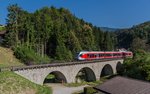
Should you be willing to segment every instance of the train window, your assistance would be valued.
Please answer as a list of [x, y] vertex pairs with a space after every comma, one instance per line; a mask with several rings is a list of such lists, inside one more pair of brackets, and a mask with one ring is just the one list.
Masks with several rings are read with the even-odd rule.
[[105, 56], [112, 56], [112, 54], [105, 54]]
[[87, 57], [90, 57], [89, 53], [88, 55], [87, 53]]
[[114, 52], [113, 56], [117, 56], [116, 52], [115, 54]]
[[90, 58], [94, 58], [94, 54], [90, 54]]
[[99, 54], [99, 57], [102, 57], [102, 54]]
[[94, 54], [92, 54], [92, 58], [94, 58]]
[[97, 54], [94, 54], [94, 57], [97, 57]]
[[91, 54], [89, 54], [90, 59], [91, 58]]
[[89, 57], [91, 57], [91, 54], [89, 54]]
[[117, 56], [121, 56], [120, 52], [119, 54], [118, 52]]
[[81, 57], [82, 57], [82, 54], [78, 55]]
[[106, 56], [104, 55], [106, 54], [101, 54], [102, 57]]
[[105, 56], [108, 56], [108, 54], [105, 54]]
[[92, 58], [92, 55], [90, 53], [90, 58]]
[[106, 55], [105, 54], [101, 54], [102, 57]]

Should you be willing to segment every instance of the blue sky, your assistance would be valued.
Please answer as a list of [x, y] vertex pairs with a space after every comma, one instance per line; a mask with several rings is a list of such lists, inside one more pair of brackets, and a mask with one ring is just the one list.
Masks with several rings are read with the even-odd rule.
[[45, 6], [54, 6], [58, 8], [63, 7], [68, 9], [75, 15], [79, 18], [83, 18], [85, 21], [90, 22], [94, 25], [102, 27], [122, 28], [126, 28], [131, 27], [134, 25], [145, 22], [150, 20], [150, 0], [0, 0], [0, 24], [4, 24], [6, 23], [5, 20], [7, 16], [7, 6], [10, 4], [14, 4], [16, 3], [25, 10], [30, 11], [28, 12], [33, 12], [37, 9], [41, 8]]

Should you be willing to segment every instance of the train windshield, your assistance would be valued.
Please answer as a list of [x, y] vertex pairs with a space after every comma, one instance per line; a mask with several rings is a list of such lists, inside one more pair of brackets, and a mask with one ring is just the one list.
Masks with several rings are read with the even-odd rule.
[[78, 55], [81, 57], [82, 57], [82, 54]]

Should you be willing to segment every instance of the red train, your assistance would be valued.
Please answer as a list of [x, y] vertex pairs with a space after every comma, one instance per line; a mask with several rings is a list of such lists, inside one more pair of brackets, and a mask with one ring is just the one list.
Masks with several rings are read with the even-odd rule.
[[77, 54], [76, 59], [79, 60], [91, 60], [102, 59], [106, 59], [121, 58], [132, 58], [133, 57], [133, 53], [129, 51], [82, 51], [78, 53]]

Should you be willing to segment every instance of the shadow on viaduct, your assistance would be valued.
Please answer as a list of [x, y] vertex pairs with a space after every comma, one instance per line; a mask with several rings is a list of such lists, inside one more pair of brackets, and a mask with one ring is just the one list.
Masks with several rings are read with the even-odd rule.
[[48, 74], [53, 73], [51, 74], [55, 74], [55, 76], [59, 79], [61, 79], [67, 83], [71, 83], [76, 82], [76, 77], [80, 70], [84, 69], [86, 72], [88, 77], [86, 77], [90, 79], [88, 80], [99, 80], [102, 75], [105, 74], [113, 74], [117, 73], [117, 69], [118, 71], [121, 65], [122, 63], [123, 65], [123, 59], [119, 59], [117, 60], [105, 61], [101, 61], [97, 62], [99, 61], [92, 63], [83, 63], [67, 65], [60, 66], [46, 67], [38, 68], [34, 68], [19, 70], [15, 70], [14, 72], [33, 82], [38, 84], [43, 85], [43, 83]]

